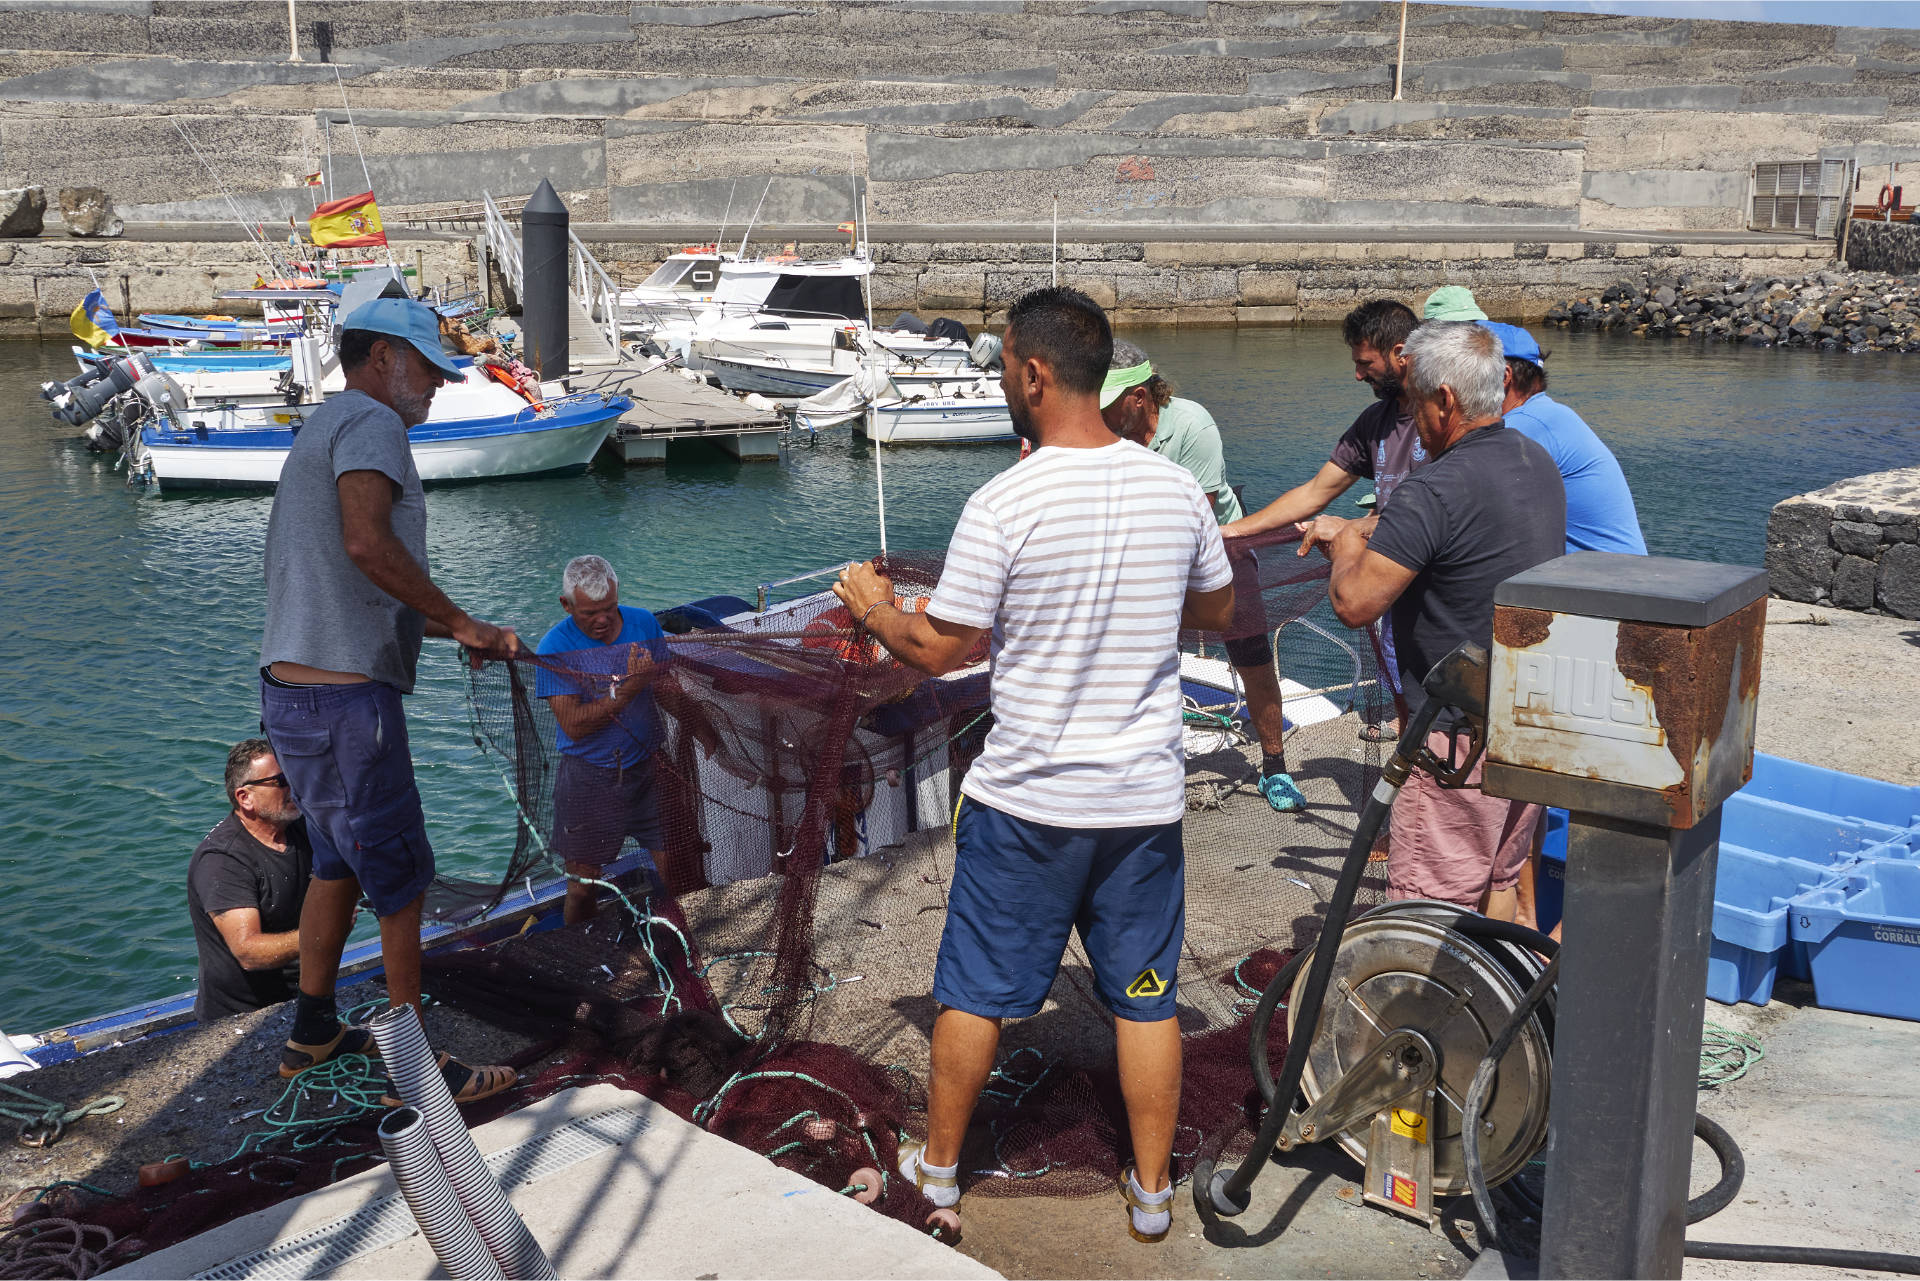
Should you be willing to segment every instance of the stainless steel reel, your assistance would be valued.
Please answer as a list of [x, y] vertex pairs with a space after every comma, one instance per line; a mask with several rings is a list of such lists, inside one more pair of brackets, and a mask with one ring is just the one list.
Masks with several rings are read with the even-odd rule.
[[[1468, 915], [1451, 904], [1416, 899], [1380, 907], [1355, 920], [1344, 932], [1300, 1086], [1309, 1107], [1289, 1120], [1278, 1146], [1332, 1139], [1368, 1168], [1365, 1199], [1417, 1219], [1433, 1220], [1432, 1199], [1469, 1192], [1460, 1127], [1464, 1100], [1478, 1065], [1543, 965], [1528, 948], [1497, 941], [1476, 941], [1451, 926]], [[1516, 1175], [1543, 1145], [1547, 1133], [1552, 1016], [1550, 998], [1522, 1029], [1500, 1062], [1482, 1119], [1481, 1152], [1489, 1187]], [[1300, 1002], [1309, 967], [1302, 966], [1289, 999], [1289, 1037], [1296, 1034], [1292, 1011]]]

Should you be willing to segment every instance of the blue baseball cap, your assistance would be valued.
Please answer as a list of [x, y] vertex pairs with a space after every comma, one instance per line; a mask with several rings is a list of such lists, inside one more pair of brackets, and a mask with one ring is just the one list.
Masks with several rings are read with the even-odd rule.
[[449, 381], [461, 381], [465, 375], [444, 352], [441, 345], [438, 314], [425, 304], [404, 298], [381, 297], [365, 303], [348, 315], [342, 326], [343, 330], [363, 330], [405, 340], [417, 350]]
[[1508, 358], [1518, 358], [1537, 364], [1543, 364], [1544, 358], [1536, 339], [1526, 329], [1510, 324], [1484, 320], [1476, 322], [1493, 333], [1500, 339], [1504, 354]]

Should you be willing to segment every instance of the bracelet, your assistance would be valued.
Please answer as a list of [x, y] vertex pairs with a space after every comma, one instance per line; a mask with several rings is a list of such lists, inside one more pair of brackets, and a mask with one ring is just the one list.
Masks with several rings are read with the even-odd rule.
[[874, 609], [878, 608], [883, 605], [891, 605], [893, 601], [884, 599], [875, 602], [869, 605], [861, 617], [859, 625], [863, 628], [867, 628], [869, 618]]

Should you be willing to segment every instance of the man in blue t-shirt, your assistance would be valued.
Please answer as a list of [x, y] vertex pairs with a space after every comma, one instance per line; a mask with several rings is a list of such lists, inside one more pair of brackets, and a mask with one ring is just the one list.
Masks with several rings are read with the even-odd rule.
[[1548, 378], [1544, 365], [1545, 355], [1532, 335], [1519, 326], [1482, 321], [1502, 342], [1509, 377], [1503, 408], [1505, 424], [1542, 446], [1552, 456], [1565, 485], [1567, 508], [1565, 551], [1591, 550], [1640, 555], [1647, 553], [1631, 491], [1616, 457], [1575, 411], [1546, 394]]
[[[650, 611], [618, 604], [617, 578], [610, 564], [599, 556], [574, 557], [565, 567], [560, 601], [569, 616], [547, 632], [536, 652], [551, 662], [538, 668], [535, 693], [547, 701], [558, 723], [559, 763], [554, 782], [551, 848], [570, 876], [598, 879], [629, 836], [657, 858], [664, 845], [654, 755], [663, 738], [656, 698], [669, 657], [662, 629]], [[575, 879], [569, 886], [563, 917], [569, 925], [592, 918], [596, 909], [595, 887]]]

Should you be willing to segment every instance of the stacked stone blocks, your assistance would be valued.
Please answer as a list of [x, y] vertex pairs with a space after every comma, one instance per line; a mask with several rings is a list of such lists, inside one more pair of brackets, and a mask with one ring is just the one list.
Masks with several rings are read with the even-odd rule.
[[1771, 512], [1767, 535], [1766, 565], [1773, 594], [1786, 599], [1920, 620], [1920, 466], [1860, 476], [1781, 502]]

